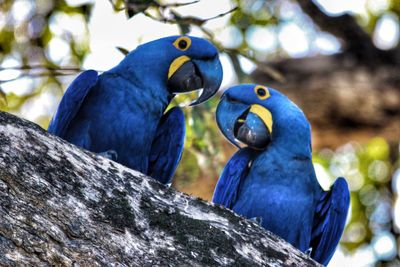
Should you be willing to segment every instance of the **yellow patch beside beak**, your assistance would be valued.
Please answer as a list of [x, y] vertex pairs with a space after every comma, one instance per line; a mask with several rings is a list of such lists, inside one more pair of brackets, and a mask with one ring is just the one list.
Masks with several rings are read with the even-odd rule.
[[168, 79], [172, 77], [172, 76], [182, 65], [188, 61], [190, 61], [190, 58], [186, 56], [181, 56], [177, 58], [171, 63], [171, 64], [169, 68], [168, 75]]
[[253, 104], [255, 105], [252, 105], [249, 112], [253, 113], [260, 117], [260, 118], [264, 123], [270, 132], [271, 134], [272, 132], [272, 126], [273, 124], [272, 115], [269, 110], [262, 106], [257, 104]]

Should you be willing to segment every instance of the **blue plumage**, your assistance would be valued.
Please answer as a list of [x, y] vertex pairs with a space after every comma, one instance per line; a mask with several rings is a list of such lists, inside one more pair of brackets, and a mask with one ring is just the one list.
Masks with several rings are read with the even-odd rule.
[[150, 153], [148, 171], [148, 175], [159, 180], [161, 182], [166, 184], [170, 182], [167, 178], [172, 177], [177, 166], [181, 158], [185, 136], [185, 121], [183, 112], [178, 107], [174, 107], [163, 116], [158, 126], [158, 130], [154, 139]]
[[194, 37], [184, 36], [172, 36], [153, 41], [140, 46], [126, 56], [124, 60], [114, 68], [99, 75], [93, 70], [86, 71], [77, 77], [67, 90], [61, 101], [57, 111], [50, 124], [48, 131], [74, 144], [89, 150], [109, 157], [124, 165], [149, 175], [166, 184], [170, 183], [173, 175], [181, 157], [185, 134], [185, 123], [182, 111], [176, 107], [165, 113], [166, 108], [176, 93], [187, 92], [203, 88], [203, 93], [194, 104], [198, 104], [207, 100], [217, 92], [222, 79], [222, 69], [216, 48], [206, 40]]
[[217, 186], [214, 193], [213, 202], [216, 203], [221, 204], [228, 208], [232, 209], [234, 204], [236, 203], [239, 192], [240, 184], [245, 178], [247, 174], [249, 168], [248, 167], [251, 160], [252, 154], [252, 150], [244, 148], [236, 152], [234, 156], [230, 159], [228, 163], [225, 167], [218, 182]]
[[309, 124], [302, 111], [282, 94], [273, 89], [249, 84], [236, 86], [227, 90], [222, 97], [217, 109], [217, 122], [222, 132], [232, 143], [241, 148], [232, 158], [224, 169], [216, 187], [213, 198], [214, 202], [223, 205], [248, 218], [259, 218], [262, 226], [280, 236], [304, 252], [311, 248], [311, 256], [316, 260], [325, 265], [329, 262], [335, 250], [343, 231], [349, 205], [349, 191], [346, 181], [342, 178], [338, 178], [330, 190], [326, 192], [320, 187], [315, 175], [312, 163], [311, 144], [311, 132]]
[[94, 85], [96, 84], [98, 76], [97, 72], [92, 70], [88, 70], [80, 74], [73, 82], [70, 86], [71, 89], [67, 90], [59, 106], [57, 111], [52, 120], [48, 128], [48, 131], [58, 136], [63, 136], [65, 135], [70, 123], [77, 114], [82, 103], [86, 96]]

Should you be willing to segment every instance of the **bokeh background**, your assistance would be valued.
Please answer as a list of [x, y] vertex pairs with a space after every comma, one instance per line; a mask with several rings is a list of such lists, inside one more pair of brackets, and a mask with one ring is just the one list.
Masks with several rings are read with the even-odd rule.
[[[115, 66], [124, 56], [124, 52], [132, 50], [139, 44], [164, 36], [186, 33], [211, 39], [220, 49], [224, 71], [223, 90], [236, 83], [251, 82], [264, 84], [282, 91], [304, 110], [313, 127], [313, 145], [315, 169], [321, 186], [328, 189], [337, 176], [346, 176], [351, 192], [351, 209], [344, 235], [330, 266], [400, 266], [400, 202], [398, 198], [400, 187], [399, 143], [400, 139], [400, 64], [399, 30], [400, 0], [313, 0], [269, 0], [217, 0], [184, 1], [118, 0], [14, 0], [0, 0], [0, 108], [37, 123], [46, 128], [67, 86], [81, 70], [94, 69], [100, 72]], [[216, 126], [214, 114], [219, 97], [215, 97], [203, 105], [192, 108], [186, 107], [187, 135], [183, 157], [172, 186], [181, 191], [210, 200], [221, 169], [235, 150], [222, 136]], [[172, 104], [186, 106], [196, 95], [190, 94], [176, 98]]]

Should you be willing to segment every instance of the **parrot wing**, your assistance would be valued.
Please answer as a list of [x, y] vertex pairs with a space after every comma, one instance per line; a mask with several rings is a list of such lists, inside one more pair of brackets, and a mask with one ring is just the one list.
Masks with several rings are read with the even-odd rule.
[[329, 191], [323, 192], [318, 203], [317, 203], [314, 217], [311, 240], [310, 245], [312, 249], [311, 253], [311, 257], [322, 264], [327, 265], [327, 264], [333, 255], [341, 237], [345, 226], [345, 223], [350, 202], [350, 195], [347, 183], [345, 179], [340, 177], [335, 182]]
[[70, 123], [74, 118], [79, 110], [86, 96], [96, 83], [98, 78], [98, 73], [93, 70], [88, 70], [81, 73], [72, 83], [68, 88], [65, 93], [59, 105], [58, 109], [56, 113], [52, 119], [48, 128], [48, 132], [49, 132], [60, 137], [64, 137]]
[[214, 192], [213, 199], [214, 204], [220, 204], [230, 209], [234, 206], [240, 189], [241, 182], [246, 176], [248, 172], [249, 168], [249, 164], [251, 160], [251, 154], [249, 149], [243, 148], [238, 151], [229, 161], [225, 167], [219, 179]]
[[152, 145], [149, 158], [148, 175], [156, 179], [165, 184], [171, 183], [173, 175], [178, 165], [182, 155], [185, 137], [185, 120], [184, 115], [180, 108], [174, 107], [162, 116]]

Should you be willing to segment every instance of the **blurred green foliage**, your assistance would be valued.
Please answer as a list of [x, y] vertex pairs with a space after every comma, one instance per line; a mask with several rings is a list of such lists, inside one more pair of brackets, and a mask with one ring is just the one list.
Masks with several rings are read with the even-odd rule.
[[[0, 71], [14, 71], [11, 80], [26, 79], [34, 81], [26, 88], [2, 89], [9, 81], [0, 79], [0, 109], [24, 116], [37, 99], [48, 93], [50, 101], [57, 103], [71, 79], [79, 72], [82, 63], [89, 52], [89, 34], [87, 26], [93, 4], [71, 6], [62, 0], [39, 0], [35, 1], [23, 0], [0, 0]], [[388, 233], [398, 242], [400, 225], [395, 225], [393, 213], [395, 202], [398, 198], [397, 185], [392, 185], [391, 177], [400, 166], [398, 149], [379, 137], [366, 144], [350, 143], [334, 151], [327, 149], [315, 152], [314, 157], [317, 173], [322, 177], [328, 177], [321, 184], [329, 185], [339, 176], [347, 177], [351, 190], [351, 213], [342, 242], [343, 247], [351, 252], [364, 245], [371, 243], [375, 236], [383, 232]], [[229, 25], [239, 30], [234, 37], [238, 42], [233, 46], [224, 46], [204, 25], [206, 20], [193, 17], [180, 16], [173, 5], [166, 5], [161, 1], [149, 1], [143, 0], [127, 1], [110, 1], [110, 9], [126, 12], [128, 19], [138, 13], [150, 11], [146, 15], [160, 21], [179, 24], [181, 32], [185, 33], [193, 27], [197, 27], [207, 36], [213, 40], [223, 53], [228, 55], [240, 82], [252, 82], [243, 70], [239, 59], [246, 57], [257, 64], [263, 60], [288, 56], [278, 43], [274, 50], [263, 51], [255, 49], [248, 37], [250, 32], [255, 26], [274, 30], [291, 20], [305, 20], [294, 1], [232, 0], [232, 5], [239, 8], [230, 16]], [[218, 177], [224, 165], [235, 150], [221, 135], [216, 125], [214, 115], [219, 98], [215, 97], [203, 105], [184, 109], [187, 126], [186, 140], [184, 153], [174, 181], [174, 186], [179, 190], [194, 194], [209, 200]], [[390, 0], [386, 8], [378, 12], [371, 9], [367, 17], [359, 18], [360, 22], [369, 33], [373, 33], [378, 21], [389, 12], [398, 16], [400, 12], [400, 1]], [[57, 21], [73, 16], [84, 24], [84, 34], [78, 36], [75, 31], [67, 26], [61, 27]], [[49, 48], [54, 41], [64, 43], [68, 47], [66, 54], [61, 58], [53, 58]], [[52, 114], [44, 113], [30, 118], [46, 129]], [[194, 99], [195, 95], [181, 95], [171, 105], [187, 104]], [[289, 4], [295, 12], [291, 15], [284, 10]], [[17, 9], [22, 2], [27, 10], [22, 11]], [[381, 259], [391, 261], [393, 257]], [[165, 17], [168, 10], [171, 16]]]
[[[0, 39], [0, 54], [1, 70], [5, 68], [14, 71], [14, 77], [9, 80], [0, 80], [0, 101], [2, 109], [17, 114], [28, 104], [37, 98], [51, 85], [53, 90], [57, 97], [62, 96], [64, 89], [63, 76], [76, 74], [89, 50], [89, 39], [75, 34], [73, 29], [68, 29], [68, 24], [61, 29], [53, 26], [57, 26], [55, 22], [64, 16], [69, 17], [74, 16], [74, 19], [80, 19], [82, 23], [86, 27], [90, 14], [91, 6], [89, 4], [73, 7], [61, 0], [15, 1], [6, 0], [1, 2], [0, 9], [1, 18]], [[60, 60], [52, 58], [48, 50], [53, 41], [63, 42], [68, 48], [68, 54]], [[16, 88], [12, 91], [4, 92], [3, 85], [10, 81], [27, 78], [33, 81], [28, 88]], [[37, 118], [41, 126], [46, 128], [49, 121], [49, 116]]]
[[351, 192], [351, 215], [348, 222], [345, 233], [342, 239], [342, 243], [347, 249], [351, 251], [366, 243], [369, 243], [375, 235], [385, 232], [393, 232], [397, 237], [398, 231], [398, 225], [396, 230], [395, 223], [400, 223], [399, 221], [394, 222], [392, 215], [392, 208], [394, 204], [395, 196], [399, 193], [393, 190], [397, 185], [391, 183], [392, 174], [400, 167], [400, 163], [398, 159], [393, 162], [390, 156], [390, 148], [388, 143], [383, 138], [374, 138], [366, 144], [351, 143], [339, 148], [335, 151], [324, 149], [314, 154], [314, 163], [322, 166], [324, 171], [330, 178], [330, 184], [339, 176], [345, 176], [349, 184]]

